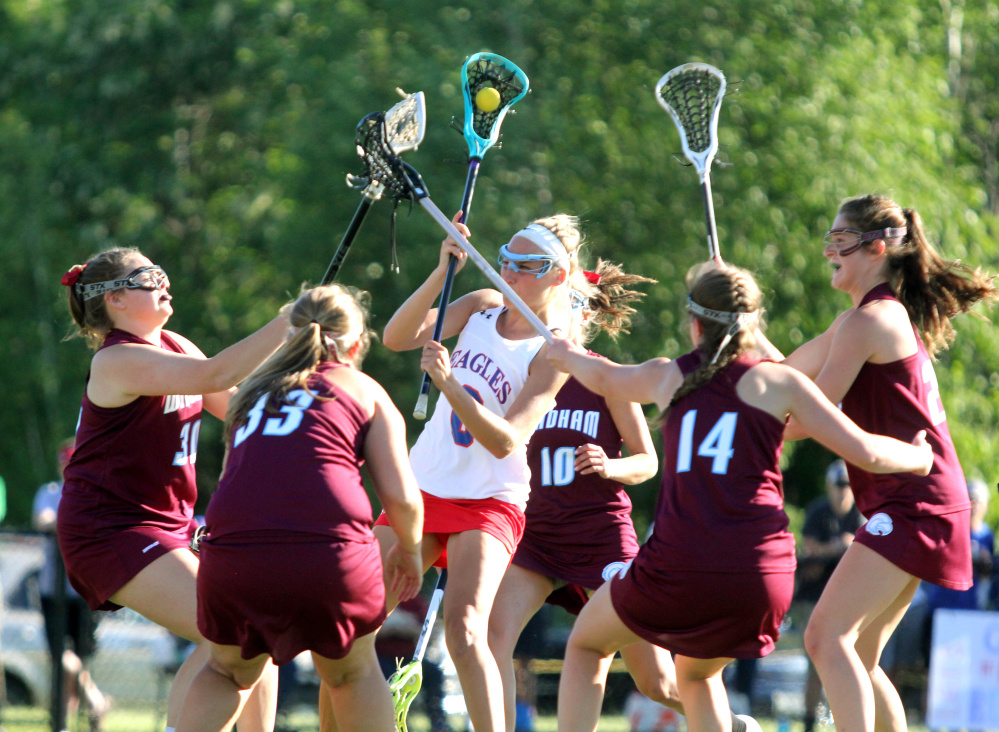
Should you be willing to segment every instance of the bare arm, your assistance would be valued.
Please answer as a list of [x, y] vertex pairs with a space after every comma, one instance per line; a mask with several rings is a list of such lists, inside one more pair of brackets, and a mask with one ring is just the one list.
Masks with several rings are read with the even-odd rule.
[[406, 552], [418, 554], [422, 537], [423, 517], [423, 506], [418, 485], [410, 467], [407, 450], [405, 421], [383, 388], [371, 381], [368, 394], [374, 394], [374, 411], [364, 445], [364, 453], [367, 469], [371, 477], [375, 493], [378, 497], [401, 546]]
[[[397, 310], [386, 325], [381, 339], [384, 345], [394, 351], [412, 350], [423, 347], [432, 337], [437, 318], [438, 309], [433, 307], [443, 288], [450, 257], [457, 258], [456, 273], [463, 268], [468, 255], [449, 236], [442, 243], [437, 266], [426, 280]], [[492, 290], [480, 290], [466, 295], [448, 304], [441, 337], [442, 341], [459, 334], [473, 312], [502, 304], [502, 295]], [[454, 225], [468, 238], [471, 234], [467, 227], [458, 220], [462, 212], [458, 212], [453, 219]]]
[[649, 479], [655, 475], [658, 469], [658, 460], [647, 422], [641, 409], [637, 403], [607, 399], [607, 405], [629, 454], [615, 459], [607, 458], [603, 449], [596, 445], [588, 444], [577, 447], [575, 465], [577, 472], [582, 474], [597, 473], [603, 478], [627, 485], [636, 485]]
[[115, 407], [129, 403], [139, 396], [176, 395], [203, 395], [226, 391], [244, 379], [282, 343], [288, 328], [287, 314], [281, 314], [261, 329], [210, 358], [206, 357], [186, 339], [178, 336], [178, 340], [189, 352], [181, 354], [142, 344], [120, 344], [99, 351], [93, 358], [87, 394], [98, 406]]
[[431, 376], [435, 385], [447, 399], [452, 409], [472, 436], [496, 458], [504, 458], [525, 443], [541, 418], [551, 407], [554, 397], [567, 379], [566, 375], [558, 372], [550, 365], [544, 355], [547, 345], [542, 347], [531, 363], [529, 376], [504, 417], [484, 407], [470, 395], [452, 373], [447, 349], [432, 340], [424, 348], [422, 366]]
[[925, 430], [914, 435], [911, 444], [890, 437], [868, 433], [859, 427], [826, 398], [816, 385], [803, 375], [793, 370], [788, 370], [791, 375], [787, 383], [790, 400], [790, 412], [807, 434], [854, 465], [873, 473], [913, 472], [922, 475], [928, 474], [933, 464], [933, 453], [925, 438]]
[[669, 404], [673, 395], [683, 381], [682, 373], [675, 363], [665, 358], [653, 359], [638, 365], [619, 365], [607, 359], [587, 355], [586, 351], [570, 340], [557, 338], [549, 349], [548, 356], [553, 365], [560, 370], [570, 373], [588, 389], [602, 396], [642, 404], [654, 403], [662, 409]]

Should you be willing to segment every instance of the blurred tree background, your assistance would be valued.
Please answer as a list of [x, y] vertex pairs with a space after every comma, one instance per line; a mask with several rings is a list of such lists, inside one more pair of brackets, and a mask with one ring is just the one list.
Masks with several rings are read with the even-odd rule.
[[[54, 476], [56, 443], [73, 432], [90, 355], [80, 339], [62, 342], [71, 325], [59, 279], [69, 266], [110, 245], [136, 245], [170, 273], [176, 313], [170, 324], [212, 354], [260, 326], [306, 281], [318, 282], [361, 198], [344, 185], [344, 174], [360, 172], [352, 135], [359, 118], [396, 103], [395, 87], [426, 93], [429, 119], [425, 144], [406, 158], [421, 172], [437, 205], [450, 213], [460, 202], [467, 160], [465, 142], [448, 124], [463, 117], [459, 70], [466, 55], [487, 49], [510, 58], [528, 73], [533, 89], [504, 124], [502, 148], [489, 151], [482, 168], [469, 225], [486, 257], [531, 218], [562, 210], [582, 216], [590, 261], [601, 255], [655, 279], [628, 338], [594, 341], [594, 349], [625, 362], [684, 352], [683, 274], [706, 255], [701, 195], [695, 172], [683, 166], [677, 130], [652, 96], [657, 78], [681, 62], [704, 61], [722, 68], [730, 83], [720, 122], [721, 151], [712, 176], [722, 251], [727, 260], [754, 270], [767, 293], [771, 340], [786, 352], [821, 332], [850, 301], [830, 288], [820, 240], [843, 196], [881, 191], [920, 211], [944, 256], [996, 270], [999, 203], [999, 4], [956, 0], [709, 0], [701, 4], [668, 0], [516, 0], [454, 4], [415, 0], [0, 0], [0, 213], [2, 382], [7, 395], [0, 417], [0, 472], [8, 483], [9, 523], [27, 525], [35, 487]], [[992, 455], [999, 453], [999, 345], [989, 321], [960, 318], [957, 341], [936, 366], [952, 431], [967, 472], [995, 482]], [[424, 212], [399, 208], [398, 233], [402, 274], [388, 273], [390, 202], [376, 203], [338, 279], [372, 291], [377, 329], [434, 265], [442, 232]], [[409, 414], [419, 388], [418, 357], [374, 348], [365, 365]], [[811, 442], [786, 450], [787, 499], [800, 506], [819, 493], [828, 455]], [[207, 422], [200, 442], [199, 477], [207, 499], [221, 461], [220, 428]], [[650, 482], [636, 491], [636, 523], [646, 526], [657, 488]], [[456, 295], [487, 284], [470, 266], [456, 282]]]

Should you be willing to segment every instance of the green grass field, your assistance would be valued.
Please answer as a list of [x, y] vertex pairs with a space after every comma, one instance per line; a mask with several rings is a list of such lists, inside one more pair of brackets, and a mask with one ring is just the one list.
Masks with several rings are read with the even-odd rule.
[[[164, 724], [163, 713], [136, 709], [114, 709], [104, 721], [103, 732], [162, 732]], [[24, 707], [14, 707], [3, 709], [1, 732], [49, 732], [49, 718], [46, 710]], [[318, 717], [313, 711], [303, 709], [292, 714], [279, 729], [289, 732], [318, 732]], [[599, 732], [629, 732], [628, 719], [622, 715], [607, 715], [602, 717], [598, 728]], [[429, 732], [430, 727], [426, 717], [415, 712], [409, 719], [409, 732]], [[555, 716], [539, 716], [536, 722], [535, 732], [558, 732]], [[88, 732], [89, 728], [85, 720], [70, 719], [69, 732]], [[760, 718], [759, 722], [764, 732], [776, 732], [778, 727], [776, 719]], [[789, 732], [802, 732], [803, 726], [799, 720], [791, 720]], [[926, 726], [909, 724], [910, 732], [927, 732]], [[832, 732], [832, 726], [816, 725], [816, 732]]]

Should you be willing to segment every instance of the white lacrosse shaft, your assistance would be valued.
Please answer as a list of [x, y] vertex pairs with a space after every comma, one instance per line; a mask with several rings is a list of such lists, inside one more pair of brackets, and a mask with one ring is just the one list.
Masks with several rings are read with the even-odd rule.
[[516, 309], [537, 331], [550, 344], [554, 343], [554, 336], [543, 321], [535, 314], [483, 256], [474, 248], [452, 223], [428, 197], [423, 197], [418, 201], [457, 243], [469, 258], [504, 295]]

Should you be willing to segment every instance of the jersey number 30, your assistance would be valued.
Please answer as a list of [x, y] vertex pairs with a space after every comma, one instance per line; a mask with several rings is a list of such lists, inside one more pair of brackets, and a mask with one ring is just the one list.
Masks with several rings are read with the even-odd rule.
[[[711, 471], [715, 474], [726, 474], [729, 461], [734, 455], [733, 445], [737, 422], [738, 412], [724, 412], [697, 448], [697, 455], [712, 459]], [[676, 473], [688, 472], [691, 468], [693, 449], [693, 436], [697, 413], [695, 409], [687, 412], [682, 418], [676, 467]]]

